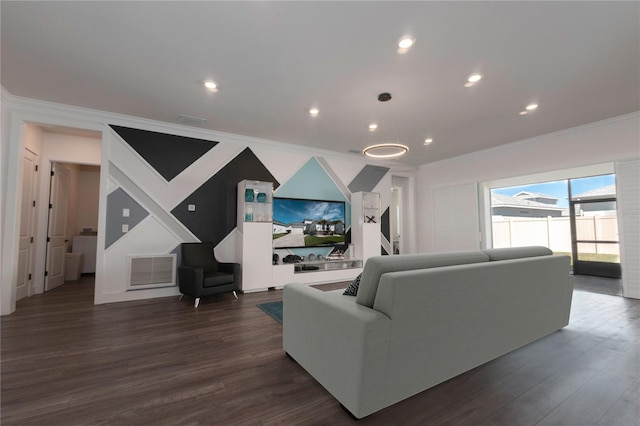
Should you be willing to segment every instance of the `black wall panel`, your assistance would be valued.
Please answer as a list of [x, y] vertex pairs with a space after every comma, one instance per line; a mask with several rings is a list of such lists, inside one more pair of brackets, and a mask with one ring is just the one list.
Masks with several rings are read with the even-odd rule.
[[215, 146], [218, 142], [173, 135], [125, 127], [110, 125], [110, 127], [156, 170], [166, 181], [170, 181], [199, 158]]
[[387, 241], [391, 242], [390, 235], [390, 215], [389, 208], [387, 208], [383, 213], [381, 217], [381, 231], [387, 240]]
[[[218, 245], [236, 226], [237, 204], [237, 184], [244, 179], [265, 181], [274, 183], [274, 191], [279, 185], [276, 179], [250, 149], [246, 148], [223, 168], [178, 205], [170, 212], [182, 223], [201, 241], [210, 241]], [[189, 204], [193, 204], [197, 207], [195, 212], [189, 212], [187, 208]]]

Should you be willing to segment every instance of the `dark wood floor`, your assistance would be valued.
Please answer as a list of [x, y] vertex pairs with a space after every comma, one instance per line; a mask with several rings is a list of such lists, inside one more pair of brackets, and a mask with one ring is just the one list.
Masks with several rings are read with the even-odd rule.
[[[1, 318], [1, 425], [57, 425], [121, 424], [130, 425], [296, 425], [345, 425], [355, 423], [331, 396], [295, 362], [285, 356], [281, 348], [282, 326], [254, 305], [282, 298], [281, 290], [241, 295], [236, 301], [230, 293], [202, 300], [199, 309], [193, 309], [192, 300], [168, 298], [94, 306], [90, 278], [18, 302], [16, 313]], [[564, 329], [360, 421], [360, 425], [638, 425], [640, 421], [640, 344], [640, 301], [575, 290], [571, 323]]]

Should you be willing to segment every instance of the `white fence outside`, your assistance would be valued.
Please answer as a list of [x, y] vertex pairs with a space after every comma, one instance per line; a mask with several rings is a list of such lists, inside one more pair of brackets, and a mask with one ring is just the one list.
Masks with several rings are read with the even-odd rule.
[[[493, 228], [493, 247], [497, 248], [536, 245], [546, 246], [555, 252], [566, 252], [571, 253], [571, 240], [570, 221], [569, 217], [558, 217], [536, 218], [492, 216]], [[618, 241], [618, 233], [617, 218], [613, 216], [587, 216], [576, 218], [577, 235], [579, 240], [595, 240]], [[608, 254], [619, 255], [619, 244], [610, 244], [580, 243], [579, 253]]]

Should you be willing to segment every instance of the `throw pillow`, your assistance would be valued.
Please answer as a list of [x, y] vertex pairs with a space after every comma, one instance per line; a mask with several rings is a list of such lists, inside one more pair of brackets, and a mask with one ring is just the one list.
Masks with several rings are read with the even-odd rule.
[[343, 295], [356, 296], [357, 294], [362, 274], [359, 274], [353, 281], [345, 290], [343, 294]]

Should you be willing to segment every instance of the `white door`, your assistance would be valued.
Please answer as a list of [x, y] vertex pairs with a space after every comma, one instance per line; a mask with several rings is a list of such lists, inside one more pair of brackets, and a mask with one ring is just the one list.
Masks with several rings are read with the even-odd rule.
[[33, 242], [35, 215], [35, 210], [37, 159], [37, 155], [25, 148], [23, 159], [23, 177], [21, 207], [20, 232], [19, 241], [17, 290], [16, 293], [16, 301], [31, 295], [32, 269], [33, 250], [34, 246]]
[[45, 291], [50, 290], [64, 283], [64, 269], [67, 240], [66, 239], [67, 217], [70, 177], [70, 172], [64, 165], [57, 163], [53, 163], [50, 187], [50, 198], [46, 262], [47, 266], [45, 280]]

